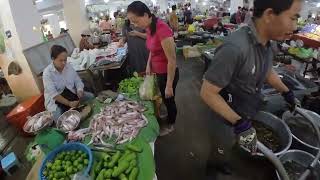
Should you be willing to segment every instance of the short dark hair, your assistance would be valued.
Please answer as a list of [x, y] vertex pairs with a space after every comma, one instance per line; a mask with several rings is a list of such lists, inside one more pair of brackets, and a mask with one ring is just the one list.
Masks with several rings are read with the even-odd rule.
[[173, 5], [172, 8], [173, 11], [177, 9], [176, 5]]
[[51, 59], [53, 60], [57, 58], [61, 53], [66, 52], [67, 52], [66, 48], [62, 47], [64, 46], [57, 45], [53, 45], [51, 48]]
[[292, 5], [295, 0], [280, 0], [282, 1], [276, 0], [254, 0], [254, 4], [253, 17], [255, 17], [260, 18], [263, 14], [265, 10], [269, 8], [273, 9], [274, 13], [277, 15], [278, 15], [287, 10], [291, 8]]
[[239, 10], [243, 7], [240, 6], [238, 6], [238, 10]]

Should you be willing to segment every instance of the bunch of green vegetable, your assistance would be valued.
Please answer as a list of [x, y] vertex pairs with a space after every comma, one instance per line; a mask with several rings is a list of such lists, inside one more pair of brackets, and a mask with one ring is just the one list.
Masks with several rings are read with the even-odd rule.
[[126, 150], [123, 152], [117, 151], [114, 153], [105, 153], [102, 159], [100, 159], [98, 163], [97, 162], [93, 168], [94, 179], [97, 180], [113, 180], [117, 179], [122, 180], [136, 180], [138, 176], [139, 172], [137, 158], [137, 153], [141, 153], [142, 152], [142, 148], [132, 144], [126, 146]]
[[64, 151], [58, 154], [52, 162], [48, 162], [46, 165], [45, 169], [43, 172], [43, 174], [47, 179], [52, 180], [67, 180], [71, 179], [72, 175], [77, 173], [81, 171], [87, 167], [89, 162], [88, 157], [85, 153], [79, 150], [79, 151], [72, 150], [70, 151]]
[[127, 94], [129, 97], [132, 96], [137, 95], [139, 90], [140, 85], [143, 81], [143, 78], [141, 77], [134, 76], [134, 77], [127, 79], [124, 80], [119, 83], [119, 92]]

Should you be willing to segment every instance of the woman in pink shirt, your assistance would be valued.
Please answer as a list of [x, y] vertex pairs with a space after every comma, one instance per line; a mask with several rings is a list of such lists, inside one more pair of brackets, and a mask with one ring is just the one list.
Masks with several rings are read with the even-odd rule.
[[147, 38], [146, 42], [148, 50], [150, 51], [146, 71], [147, 74], [154, 73], [156, 74], [158, 85], [165, 105], [166, 105], [168, 113], [168, 127], [161, 128], [160, 136], [166, 135], [173, 131], [177, 113], [177, 108], [175, 102], [175, 91], [179, 77], [179, 71], [176, 65], [176, 48], [171, 28], [165, 23], [153, 15], [150, 10], [145, 4], [140, 1], [135, 1], [128, 6], [127, 13], [128, 18], [135, 26], [146, 29], [147, 33]]

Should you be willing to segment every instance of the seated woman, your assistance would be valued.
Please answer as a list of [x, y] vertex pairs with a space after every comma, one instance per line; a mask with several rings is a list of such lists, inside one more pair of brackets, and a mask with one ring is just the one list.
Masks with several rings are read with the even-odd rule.
[[46, 67], [43, 73], [44, 94], [45, 98], [45, 106], [48, 111], [52, 112], [55, 120], [57, 120], [60, 116], [63, 113], [71, 108], [75, 108], [81, 103], [89, 100], [94, 98], [93, 94], [88, 92], [84, 92], [84, 85], [81, 80], [77, 73], [70, 64], [67, 63], [67, 50], [63, 47], [58, 45], [54, 45], [51, 49], [51, 53], [52, 63]]

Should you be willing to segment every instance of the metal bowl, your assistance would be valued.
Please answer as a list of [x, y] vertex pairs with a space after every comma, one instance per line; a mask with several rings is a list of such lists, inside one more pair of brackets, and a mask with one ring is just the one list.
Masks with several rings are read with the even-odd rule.
[[[293, 138], [293, 144], [294, 148], [303, 150], [304, 151], [308, 152], [314, 155], [316, 155], [319, 150], [319, 148], [311, 145], [301, 140], [294, 134], [292, 134]], [[305, 110], [307, 114], [311, 116], [314, 120], [314, 121], [319, 127], [320, 129], [320, 117], [317, 113], [307, 110]], [[283, 122], [289, 121], [291, 117], [296, 116], [288, 111], [283, 114], [282, 119], [285, 121]], [[299, 116], [301, 115], [296, 115]]]
[[[36, 133], [44, 128], [52, 125], [53, 121], [52, 113], [48, 111], [43, 111], [45, 112], [41, 112], [33, 116], [28, 118], [27, 122], [24, 124], [23, 129], [25, 132], [33, 134], [34, 133]], [[29, 124], [35, 124], [37, 120], [43, 116], [45, 115], [50, 117], [49, 121], [45, 122], [41, 127], [35, 130], [35, 128], [33, 131], [28, 128]]]
[[[67, 132], [75, 130], [78, 126], [80, 122], [81, 116], [81, 115], [78, 111], [72, 110], [68, 110], [70, 111], [67, 111], [60, 116], [57, 121], [57, 128], [65, 132]], [[69, 129], [67, 129], [62, 125], [70, 118], [75, 118], [76, 122], [74, 126]]]
[[[304, 151], [298, 150], [290, 150], [285, 153], [279, 158], [282, 164], [283, 164], [288, 161], [293, 161], [304, 166], [305, 167], [309, 167], [311, 163], [314, 159], [315, 157], [311, 154]], [[316, 177], [316, 179], [319, 179], [320, 177], [320, 165], [318, 161], [318, 164], [315, 166], [314, 173]], [[277, 171], [276, 172], [278, 179], [278, 180], [282, 180], [281, 179]]]
[[[285, 123], [280, 119], [272, 114], [267, 112], [260, 111], [253, 119], [264, 124], [269, 126], [274, 132], [278, 134], [280, 142], [281, 148], [279, 151], [274, 153], [277, 156], [279, 156], [287, 152], [291, 145], [292, 141], [292, 135], [290, 130], [286, 123]], [[256, 156], [260, 157], [264, 157], [264, 155], [263, 154], [259, 152]], [[249, 153], [248, 149], [243, 148], [245, 151]]]

